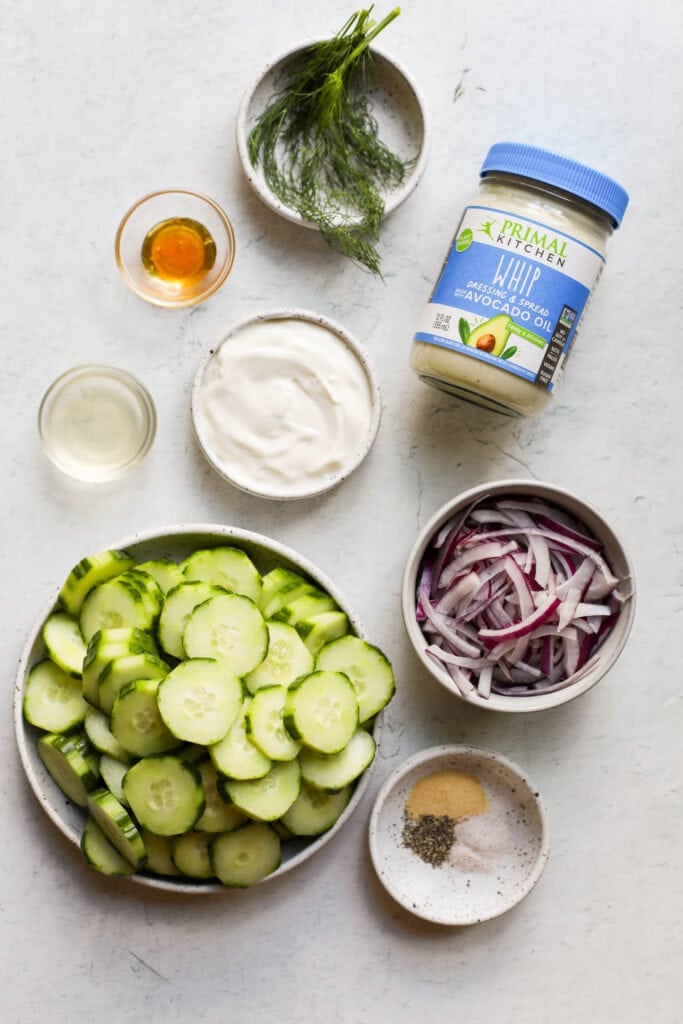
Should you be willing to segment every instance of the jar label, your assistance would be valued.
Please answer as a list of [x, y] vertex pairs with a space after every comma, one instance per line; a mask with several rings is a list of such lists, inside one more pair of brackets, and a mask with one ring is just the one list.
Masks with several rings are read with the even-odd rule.
[[452, 350], [492, 364], [551, 391], [572, 343], [582, 311], [605, 262], [601, 254], [575, 238], [541, 223], [521, 218], [507, 211], [481, 206], [467, 207], [431, 298], [418, 323], [415, 339]]

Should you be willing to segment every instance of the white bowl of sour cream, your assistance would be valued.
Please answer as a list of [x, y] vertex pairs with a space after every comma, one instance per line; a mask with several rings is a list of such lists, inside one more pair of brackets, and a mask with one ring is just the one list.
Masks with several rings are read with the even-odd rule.
[[343, 481], [363, 460], [371, 448], [379, 426], [381, 401], [376, 372], [366, 351], [346, 329], [324, 316], [298, 308], [273, 309], [237, 322], [219, 344], [212, 347], [201, 360], [193, 384], [191, 401], [194, 430], [203, 454], [222, 478], [247, 493], [278, 500], [306, 498], [321, 494]]

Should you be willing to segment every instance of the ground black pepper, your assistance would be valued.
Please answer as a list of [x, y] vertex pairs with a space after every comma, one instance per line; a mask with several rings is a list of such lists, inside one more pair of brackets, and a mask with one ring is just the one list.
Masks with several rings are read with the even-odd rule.
[[405, 815], [402, 837], [403, 844], [427, 863], [434, 867], [438, 867], [444, 863], [455, 841], [455, 820], [446, 816], [439, 816], [428, 814], [423, 814], [415, 818]]

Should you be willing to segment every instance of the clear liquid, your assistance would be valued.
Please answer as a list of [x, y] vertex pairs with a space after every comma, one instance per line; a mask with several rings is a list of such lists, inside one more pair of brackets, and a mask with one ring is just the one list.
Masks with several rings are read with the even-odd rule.
[[114, 479], [122, 475], [136, 462], [143, 452], [150, 431], [149, 410], [142, 396], [136, 393], [125, 381], [103, 375], [99, 372], [85, 372], [64, 387], [44, 412], [42, 432], [48, 454], [63, 472], [82, 480], [96, 482]]

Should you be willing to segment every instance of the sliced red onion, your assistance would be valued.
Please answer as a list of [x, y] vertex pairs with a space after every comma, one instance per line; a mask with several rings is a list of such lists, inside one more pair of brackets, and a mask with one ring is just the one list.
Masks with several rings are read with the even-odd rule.
[[526, 695], [549, 693], [580, 680], [595, 662], [597, 649], [613, 626], [623, 604], [631, 598], [608, 565], [600, 543], [566, 513], [542, 501], [519, 499], [494, 500], [489, 497], [453, 517], [439, 532], [422, 559], [415, 614], [430, 642], [427, 651], [446, 669], [463, 696], [477, 693], [487, 699], [491, 693]]

